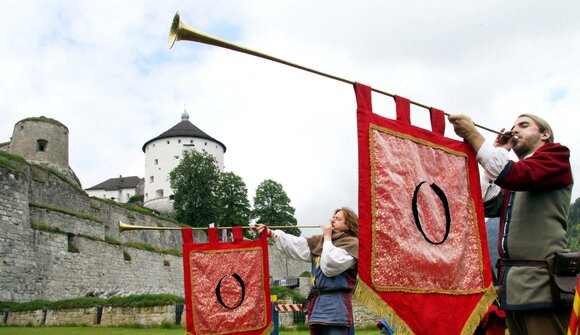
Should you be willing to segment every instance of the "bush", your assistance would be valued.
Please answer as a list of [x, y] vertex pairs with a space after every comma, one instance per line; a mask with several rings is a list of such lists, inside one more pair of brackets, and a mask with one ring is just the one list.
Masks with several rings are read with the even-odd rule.
[[299, 302], [305, 301], [305, 297], [302, 296], [297, 292], [287, 287], [283, 286], [272, 286], [270, 289], [272, 295], [277, 295], [279, 299], [290, 298], [294, 301]]
[[127, 202], [128, 203], [142, 203], [144, 200], [144, 195], [142, 194], [138, 194], [131, 196]]
[[175, 295], [167, 294], [146, 294], [144, 295], [133, 295], [125, 297], [114, 297], [107, 299], [92, 297], [86, 297], [56, 301], [37, 300], [23, 303], [5, 302], [0, 302], [0, 310], [20, 311], [39, 310], [50, 309], [54, 310], [61, 309], [84, 308], [89, 308], [99, 306], [126, 307], [144, 307], [161, 306], [177, 304], [184, 304], [184, 298]]

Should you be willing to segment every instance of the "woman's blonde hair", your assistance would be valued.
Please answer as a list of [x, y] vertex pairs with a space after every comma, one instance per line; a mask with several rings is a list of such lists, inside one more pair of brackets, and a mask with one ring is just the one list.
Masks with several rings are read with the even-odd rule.
[[347, 207], [342, 207], [335, 210], [334, 214], [339, 213], [337, 212], [342, 211], [345, 217], [346, 222], [348, 225], [351, 231], [353, 232], [355, 236], [358, 236], [359, 225], [358, 224], [358, 215], [351, 209]]

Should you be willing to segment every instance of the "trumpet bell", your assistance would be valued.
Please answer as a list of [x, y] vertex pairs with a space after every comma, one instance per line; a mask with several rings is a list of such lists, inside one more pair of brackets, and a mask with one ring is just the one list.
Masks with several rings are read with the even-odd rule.
[[185, 40], [197, 42], [216, 46], [230, 49], [240, 51], [242, 48], [234, 45], [234, 44], [210, 35], [204, 33], [189, 26], [181, 21], [179, 12], [176, 12], [170, 30], [168, 39], [169, 47], [171, 49], [175, 42], [181, 40]]
[[177, 39], [178, 31], [181, 23], [180, 20], [179, 12], [177, 12], [174, 17], [172, 24], [170, 28], [169, 39], [168, 37], [169, 48], [171, 49]]

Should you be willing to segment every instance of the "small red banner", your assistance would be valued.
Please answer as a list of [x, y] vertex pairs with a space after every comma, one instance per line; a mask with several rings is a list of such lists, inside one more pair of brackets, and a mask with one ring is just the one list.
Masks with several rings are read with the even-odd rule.
[[208, 243], [193, 243], [192, 229], [182, 229], [187, 331], [191, 335], [244, 334], [250, 335], [269, 333], [273, 328], [270, 301], [268, 262], [268, 252], [266, 238], [263, 234], [258, 240], [243, 240], [240, 227], [233, 227], [234, 242], [219, 242], [217, 228], [208, 228]]

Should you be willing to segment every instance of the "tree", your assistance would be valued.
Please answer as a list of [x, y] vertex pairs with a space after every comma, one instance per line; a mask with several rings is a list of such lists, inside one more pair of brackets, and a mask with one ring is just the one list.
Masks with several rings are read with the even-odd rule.
[[[286, 193], [283, 189], [282, 185], [272, 180], [265, 180], [258, 185], [254, 199], [254, 208], [252, 212], [252, 218], [256, 220], [257, 223], [262, 223], [268, 225], [291, 226], [297, 226], [297, 221], [294, 216], [295, 210], [290, 204], [290, 200]], [[285, 229], [285, 232], [296, 236], [300, 236], [300, 229], [296, 228], [291, 228], [289, 229]]]
[[174, 208], [176, 212], [176, 219], [181, 223], [195, 227], [206, 227], [211, 223], [215, 223], [217, 219], [218, 203], [216, 192], [219, 182], [220, 171], [218, 167], [216, 159], [205, 151], [201, 153], [194, 150], [184, 150], [182, 159], [179, 164], [174, 170], [170, 172], [170, 185], [174, 192]]
[[572, 251], [580, 250], [580, 198], [577, 198], [573, 204], [571, 204], [568, 216], [567, 229], [567, 234], [569, 246]]
[[[216, 195], [218, 199], [218, 209], [216, 223], [217, 227], [234, 226], [249, 226], [251, 211], [247, 193], [247, 187], [242, 178], [231, 172], [226, 172], [220, 174]], [[244, 228], [243, 232], [245, 237], [251, 237], [253, 233], [249, 230]]]

